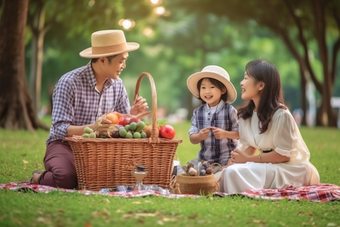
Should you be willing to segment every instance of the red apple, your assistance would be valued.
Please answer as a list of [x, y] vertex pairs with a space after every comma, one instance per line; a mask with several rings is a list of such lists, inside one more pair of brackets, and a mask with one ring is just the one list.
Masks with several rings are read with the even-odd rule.
[[130, 117], [125, 117], [123, 116], [119, 118], [119, 123], [118, 124], [123, 126], [127, 126], [125, 125], [130, 124]]
[[123, 116], [119, 117], [119, 123], [117, 124], [124, 126], [126, 126], [124, 124], [124, 120], [125, 118], [126, 117]]
[[142, 120], [136, 117], [132, 117], [130, 120], [130, 123], [133, 122], [137, 123]]
[[123, 126], [125, 126], [131, 123], [130, 119], [131, 121], [131, 118], [129, 117], [125, 117], [123, 121]]
[[169, 125], [165, 125], [161, 127], [159, 132], [161, 137], [165, 138], [172, 139], [174, 138], [176, 133], [174, 128], [172, 127], [174, 126]]

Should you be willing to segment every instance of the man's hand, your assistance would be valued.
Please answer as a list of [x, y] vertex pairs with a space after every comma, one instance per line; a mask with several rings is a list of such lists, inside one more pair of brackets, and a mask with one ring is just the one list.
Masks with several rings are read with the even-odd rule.
[[105, 118], [105, 114], [104, 114], [95, 121], [90, 127], [91, 128], [96, 131], [99, 135], [103, 135], [107, 136], [109, 132], [111, 132], [114, 128], [114, 126], [111, 121]]
[[145, 111], [149, 108], [148, 105], [148, 104], [144, 98], [140, 96], [138, 96], [134, 101], [134, 102], [130, 110], [130, 112], [132, 115], [136, 115]]

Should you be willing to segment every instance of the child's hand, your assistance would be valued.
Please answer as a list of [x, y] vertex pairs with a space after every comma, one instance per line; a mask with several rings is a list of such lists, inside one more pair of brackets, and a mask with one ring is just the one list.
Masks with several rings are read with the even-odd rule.
[[210, 127], [206, 128], [205, 128], [201, 130], [200, 129], [199, 135], [201, 140], [205, 140], [209, 137]]
[[227, 137], [223, 134], [225, 134], [225, 130], [219, 128], [213, 127], [211, 127], [212, 130], [212, 134], [213, 132], [215, 138], [217, 139], [221, 139]]

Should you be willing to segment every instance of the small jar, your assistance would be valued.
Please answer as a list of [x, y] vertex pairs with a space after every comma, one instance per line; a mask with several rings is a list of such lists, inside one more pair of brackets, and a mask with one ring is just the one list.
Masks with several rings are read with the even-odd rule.
[[146, 176], [147, 174], [146, 170], [145, 172], [146, 167], [142, 165], [137, 165], [135, 170], [132, 173], [132, 174], [135, 178], [136, 179], [136, 183], [133, 189], [134, 190], [145, 190], [145, 186], [143, 184], [143, 180]]

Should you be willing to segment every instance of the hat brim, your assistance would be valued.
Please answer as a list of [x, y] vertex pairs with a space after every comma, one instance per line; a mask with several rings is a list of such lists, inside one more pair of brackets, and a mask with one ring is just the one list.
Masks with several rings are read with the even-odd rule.
[[86, 49], [80, 52], [79, 55], [84, 58], [96, 58], [109, 56], [121, 54], [126, 52], [130, 52], [138, 49], [141, 46], [137, 43], [131, 42], [127, 42], [127, 48], [124, 50], [116, 52], [111, 52], [103, 54], [93, 54], [92, 51], [92, 47]]
[[228, 98], [227, 98], [226, 102], [230, 104], [234, 102], [236, 100], [237, 96], [237, 92], [235, 88], [231, 82], [224, 77], [216, 73], [212, 72], [199, 72], [192, 74], [187, 80], [187, 85], [190, 92], [197, 98], [199, 98], [199, 92], [197, 88], [197, 84], [200, 79], [205, 78], [213, 78], [221, 82], [226, 86], [228, 94]]

